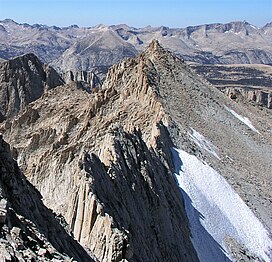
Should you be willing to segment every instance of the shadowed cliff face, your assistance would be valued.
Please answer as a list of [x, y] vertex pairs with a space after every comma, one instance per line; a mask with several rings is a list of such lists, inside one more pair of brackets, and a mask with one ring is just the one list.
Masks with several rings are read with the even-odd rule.
[[[41, 193], [47, 206], [63, 214], [80, 243], [92, 251], [100, 261], [128, 259], [130, 261], [148, 260], [153, 261], [194, 261], [198, 260], [190, 239], [190, 231], [184, 209], [183, 200], [172, 175], [174, 171], [170, 149], [173, 145], [195, 155], [211, 165], [222, 174], [264, 223], [269, 227], [270, 208], [261, 204], [270, 198], [270, 186], [267, 178], [271, 165], [271, 115], [250, 106], [235, 103], [186, 66], [179, 58], [162, 48], [157, 41], [153, 41], [145, 51], [134, 59], [128, 59], [110, 69], [101, 89], [86, 92], [73, 83], [50, 90], [32, 104], [15, 119], [9, 119], [2, 123], [1, 128], [5, 138], [16, 148], [17, 161], [26, 175]], [[215, 155], [196, 139], [194, 130], [198, 132], [215, 146]], [[251, 128], [239, 119], [240, 114], [251, 120], [255, 129]], [[215, 243], [216, 249], [221, 248]]]
[[91, 249], [96, 253], [99, 260], [104, 261], [110, 258], [117, 262], [124, 258], [130, 261], [181, 261], [198, 261], [197, 257], [192, 247], [189, 230], [181, 196], [167, 164], [167, 160], [161, 148], [161, 155], [152, 149], [148, 149], [139, 130], [129, 134], [117, 128], [112, 134], [113, 142], [112, 154], [114, 154], [115, 161], [106, 165], [94, 154], [85, 153], [80, 165], [85, 174], [85, 179], [92, 182], [81, 186], [74, 196], [73, 202], [73, 214], [71, 214], [71, 223], [75, 235], [83, 245], [91, 245]]
[[61, 219], [61, 216], [58, 217], [42, 203], [40, 194], [26, 179], [19, 169], [16, 162], [12, 158], [9, 145], [0, 137], [0, 166], [1, 170], [0, 185], [0, 217], [1, 221], [0, 230], [0, 259], [4, 261], [30, 260], [41, 261], [52, 261], [52, 259], [58, 259], [62, 261], [72, 258], [83, 261], [92, 261], [92, 259], [86, 252], [61, 225], [57, 219]]
[[23, 110], [31, 102], [37, 99], [47, 90], [63, 84], [63, 81], [53, 68], [42, 64], [36, 56], [32, 54], [28, 54], [18, 58], [0, 63], [0, 112], [3, 120], [4, 117], [10, 117]]

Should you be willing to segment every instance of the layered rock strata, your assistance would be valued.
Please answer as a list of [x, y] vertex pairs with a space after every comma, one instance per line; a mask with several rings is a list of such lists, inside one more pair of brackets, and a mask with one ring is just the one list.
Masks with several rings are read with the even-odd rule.
[[242, 97], [246, 99], [248, 101], [253, 102], [258, 105], [264, 107], [269, 108], [267, 109], [272, 109], [272, 91], [268, 90], [258, 90], [250, 89], [232, 88], [226, 88], [224, 91], [227, 95], [230, 98], [234, 100], [235, 100], [240, 97]]

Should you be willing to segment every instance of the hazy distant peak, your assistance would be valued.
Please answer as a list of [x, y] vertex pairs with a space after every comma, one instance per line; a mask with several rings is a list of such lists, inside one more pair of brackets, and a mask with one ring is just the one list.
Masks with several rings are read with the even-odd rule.
[[76, 24], [72, 24], [74, 25], [71, 25], [68, 27], [73, 28], [78, 28], [80, 27]]
[[125, 24], [119, 24], [117, 25], [111, 25], [110, 28], [114, 30], [120, 30], [118, 29], [129, 30], [136, 30], [136, 28], [129, 26]]
[[6, 19], [0, 22], [7, 24], [9, 23], [12, 24], [19, 24], [13, 20], [9, 18]]
[[104, 24], [99, 24], [93, 27], [95, 29], [108, 29], [108, 26]]
[[263, 25], [263, 28], [268, 28], [272, 27], [272, 22], [267, 23], [264, 27]]
[[235, 21], [227, 23], [224, 25], [229, 25], [233, 27], [242, 28], [254, 27], [257, 28], [257, 27], [244, 20], [245, 21]]

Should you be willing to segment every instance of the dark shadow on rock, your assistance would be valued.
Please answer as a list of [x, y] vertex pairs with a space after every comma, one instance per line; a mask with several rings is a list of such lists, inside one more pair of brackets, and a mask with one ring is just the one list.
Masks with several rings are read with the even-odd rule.
[[92, 191], [103, 205], [105, 213], [109, 214], [114, 219], [113, 227], [116, 227], [128, 236], [128, 242], [133, 254], [131, 261], [143, 261], [147, 262], [160, 261], [186, 261], [191, 262], [198, 261], [196, 254], [190, 239], [190, 235], [188, 223], [183, 204], [180, 200], [180, 192], [173, 177], [166, 160], [161, 160], [167, 155], [161, 156], [153, 148], [148, 148], [142, 138], [141, 131], [135, 130], [133, 134], [126, 133], [121, 129], [113, 130], [114, 140], [114, 148], [116, 156], [116, 160], [107, 166], [102, 163], [98, 156], [85, 152], [84, 162], [82, 164], [85, 171], [93, 178]]
[[[93, 260], [84, 249], [62, 226], [57, 219], [54, 213], [43, 204], [41, 195], [37, 189], [31, 184], [21, 172], [17, 164], [17, 162], [12, 159], [9, 145], [0, 137], [0, 168], [1, 172], [0, 177], [0, 198], [6, 199], [8, 204], [7, 211], [6, 224], [10, 232], [14, 228], [19, 228], [21, 237], [24, 244], [24, 248], [32, 250], [35, 255], [38, 251], [37, 248], [46, 246], [47, 241], [60, 253], [55, 255], [61, 257], [66, 255], [79, 261], [93, 261]], [[51, 254], [48, 254], [50, 260]]]

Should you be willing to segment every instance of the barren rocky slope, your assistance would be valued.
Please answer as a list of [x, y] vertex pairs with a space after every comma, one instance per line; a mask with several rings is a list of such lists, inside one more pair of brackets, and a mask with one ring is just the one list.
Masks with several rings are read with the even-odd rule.
[[76, 71], [81, 70], [87, 71], [94, 68], [98, 66], [110, 66], [121, 61], [125, 58], [130, 57], [135, 57], [137, 53], [136, 48], [132, 44], [128, 43], [120, 37], [112, 30], [107, 29], [105, 30], [102, 29], [95, 32], [84, 37], [79, 41], [75, 42], [72, 46], [63, 53], [62, 56], [52, 63], [53, 66], [58, 69], [63, 71], [68, 70], [72, 70]]
[[[173, 175], [175, 171], [171, 148], [176, 147], [196, 156], [219, 172], [236, 191], [270, 232], [272, 227], [271, 220], [271, 158], [272, 142], [271, 138], [272, 124], [271, 111], [232, 101], [201, 77], [197, 75], [176, 56], [165, 50], [154, 40], [145, 51], [134, 59], [130, 58], [111, 68], [101, 89], [86, 92], [73, 83], [47, 91], [42, 97], [29, 105], [24, 112], [14, 119], [8, 119], [1, 124], [1, 131], [5, 139], [14, 147], [13, 151], [21, 169], [41, 193], [47, 206], [55, 211], [63, 214], [76, 237], [82, 245], [92, 251], [99, 261], [119, 261], [123, 259], [130, 261], [197, 261], [199, 257], [190, 239], [191, 231], [184, 208], [184, 200]], [[226, 243], [228, 250], [224, 250], [213, 240], [215, 249], [227, 260], [226, 255], [240, 259], [247, 257], [257, 259], [256, 254], [251, 254], [243, 247], [243, 243], [232, 245]], [[201, 134], [207, 140], [197, 141], [194, 130]]]
[[60, 28], [56, 27], [49, 27], [37, 24], [33, 25], [23, 24], [19, 24], [14, 21], [10, 19], [6, 19], [0, 22], [0, 57], [6, 59], [6, 60], [14, 57], [28, 53], [35, 53], [39, 57], [45, 62], [49, 62], [58, 57], [71, 45], [71, 41], [77, 37], [75, 36], [70, 36], [69, 33], [74, 27], [72, 26], [62, 31], [59, 31]]

